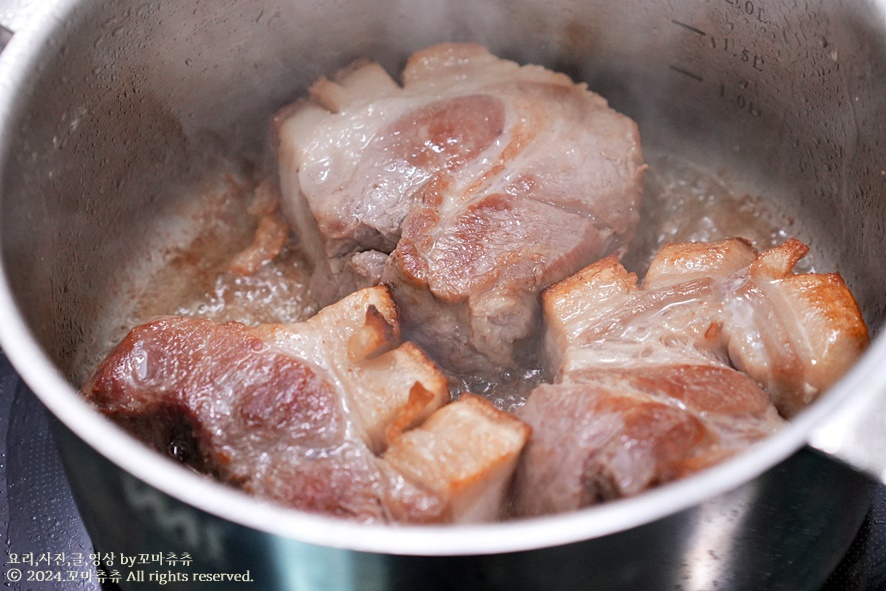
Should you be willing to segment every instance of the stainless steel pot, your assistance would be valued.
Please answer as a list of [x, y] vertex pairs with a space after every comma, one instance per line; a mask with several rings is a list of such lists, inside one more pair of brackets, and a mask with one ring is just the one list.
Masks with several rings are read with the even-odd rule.
[[[886, 266], [882, 262], [886, 204], [886, 2], [769, 0], [645, 1], [318, 0], [310, 2], [231, 0], [54, 0], [43, 3], [34, 22], [18, 32], [0, 58], [0, 240], [3, 274], [0, 290], [0, 341], [16, 368], [54, 415], [72, 486], [98, 550], [118, 553], [189, 552], [195, 563], [169, 571], [245, 573], [254, 583], [214, 583], [208, 588], [315, 589], [460, 588], [505, 589], [811, 589], [821, 584], [847, 547], [867, 510], [872, 479], [805, 446], [809, 444], [882, 479], [886, 465], [886, 340], [879, 336], [851, 373], [782, 432], [726, 464], [645, 494], [576, 513], [516, 522], [460, 527], [370, 527], [309, 515], [265, 504], [198, 476], [150, 452], [89, 408], [75, 393], [89, 351], [101, 346], [100, 335], [126, 315], [125, 289], [143, 282], [159, 259], [151, 253], [176, 240], [181, 212], [199, 182], [232, 162], [261, 159], [269, 114], [305, 91], [311, 80], [366, 55], [395, 70], [412, 50], [443, 40], [478, 40], [505, 57], [552, 66], [585, 81], [638, 122], [647, 148], [667, 150], [728, 174], [748, 190], [775, 198], [804, 224], [821, 268], [838, 268], [851, 286], [875, 335], [886, 315]], [[146, 580], [134, 588], [177, 588]]]

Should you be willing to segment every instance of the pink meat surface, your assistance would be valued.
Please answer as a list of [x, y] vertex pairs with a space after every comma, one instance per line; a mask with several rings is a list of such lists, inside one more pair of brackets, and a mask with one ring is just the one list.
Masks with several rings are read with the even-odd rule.
[[537, 387], [517, 414], [534, 429], [515, 478], [515, 511], [522, 516], [565, 511], [632, 494], [681, 477], [728, 458], [777, 430], [784, 419], [801, 411], [845, 372], [866, 346], [869, 336], [855, 301], [838, 274], [793, 274], [792, 269], [809, 249], [794, 239], [758, 255], [747, 242], [736, 239], [707, 244], [699, 243], [669, 244], [653, 260], [643, 286], [613, 258], [602, 259], [544, 292], [546, 366], [555, 383]]
[[[80, 391], [99, 410], [151, 446], [234, 487], [295, 508], [366, 521], [445, 522], [494, 519], [501, 513], [508, 483], [528, 434], [528, 427], [484, 401], [460, 400], [450, 404], [447, 379], [413, 343], [400, 343], [396, 309], [386, 287], [363, 289], [324, 309], [305, 323], [249, 326], [234, 322], [222, 323], [187, 317], [163, 317], [133, 329], [102, 363]], [[465, 439], [448, 431], [467, 425], [485, 437], [477, 440]], [[432, 471], [443, 453], [449, 465], [449, 472]], [[464, 418], [460, 423], [441, 419], [454, 413]], [[410, 463], [385, 459], [390, 452], [393, 458], [411, 458]], [[458, 484], [467, 477], [472, 486]]]
[[363, 62], [341, 72], [332, 80], [320, 79], [311, 89], [309, 98], [283, 110], [276, 120], [283, 205], [315, 267], [311, 290], [320, 301], [328, 303], [360, 287], [382, 281], [391, 286], [410, 336], [448, 367], [470, 372], [520, 364], [538, 330], [538, 292], [591, 262], [625, 247], [637, 226], [643, 164], [636, 123], [609, 108], [605, 100], [565, 76], [537, 66], [522, 66], [496, 57], [477, 45], [443, 44], [418, 52], [407, 62], [400, 86], [378, 64]]

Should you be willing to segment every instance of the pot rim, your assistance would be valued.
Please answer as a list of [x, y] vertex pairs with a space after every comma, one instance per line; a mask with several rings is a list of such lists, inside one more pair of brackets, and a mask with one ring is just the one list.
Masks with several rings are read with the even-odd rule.
[[[96, 411], [74, 389], [40, 347], [20, 314], [8, 282], [4, 262], [0, 259], [0, 345], [20, 375], [46, 407], [77, 436], [120, 469], [180, 501], [228, 521], [283, 538], [329, 547], [378, 553], [422, 556], [495, 554], [554, 546], [600, 537], [658, 520], [730, 491], [750, 481], [794, 453], [805, 444], [813, 428], [855, 397], [878, 386], [874, 377], [886, 356], [886, 340], [878, 337], [851, 370], [821, 398], [775, 434], [733, 458], [704, 471], [637, 496], [558, 515], [476, 525], [369, 525], [298, 511], [263, 501], [197, 474], [150, 449]], [[68, 23], [80, 0], [59, 0], [42, 4], [27, 27], [17, 33], [0, 57], [0, 154], [8, 154], [9, 131], [15, 124], [15, 113], [27, 103], [28, 79], [59, 29]], [[15, 173], [6, 161], [0, 161], [0, 187], [4, 176]]]

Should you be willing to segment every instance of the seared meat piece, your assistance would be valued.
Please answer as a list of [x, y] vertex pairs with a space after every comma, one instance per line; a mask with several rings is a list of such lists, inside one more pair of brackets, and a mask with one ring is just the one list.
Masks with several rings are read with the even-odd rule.
[[545, 352], [548, 370], [565, 378], [580, 369], [672, 363], [716, 363], [736, 366], [763, 385], [783, 416], [792, 417], [843, 374], [868, 343], [867, 329], [855, 301], [838, 274], [793, 274], [792, 269], [809, 249], [794, 238], [757, 256], [750, 245], [738, 238], [709, 244], [695, 243], [667, 245], [652, 261], [642, 289], [637, 284], [637, 279], [612, 258], [601, 260], [544, 292], [544, 311], [546, 322]]
[[[249, 327], [235, 322], [221, 324], [189, 317], [165, 317], [133, 329], [82, 388], [82, 393], [107, 415], [156, 448], [172, 454], [197, 469], [260, 496], [303, 509], [367, 520], [406, 519], [414, 521], [439, 521], [463, 516], [451, 508], [458, 495], [442, 494], [399, 473], [378, 456], [394, 441], [400, 450], [422, 445], [406, 441], [407, 434], [449, 401], [448, 381], [414, 344], [400, 344], [396, 309], [386, 287], [360, 290], [301, 324]], [[485, 451], [475, 453], [465, 445], [463, 461], [489, 482], [493, 499], [484, 512], [464, 514], [482, 519], [495, 517], [502, 499], [499, 483], [500, 462]], [[516, 457], [524, 440], [513, 452], [513, 437], [504, 431], [488, 445]], [[512, 432], [523, 433], [524, 426], [513, 418]], [[428, 448], [425, 456], [432, 462], [436, 451]]]
[[538, 327], [537, 292], [602, 256], [622, 250], [637, 225], [643, 163], [635, 122], [609, 109], [604, 99], [564, 76], [537, 66], [521, 66], [495, 57], [476, 45], [443, 44], [418, 52], [406, 64], [401, 88], [375, 63], [361, 63], [339, 73], [334, 80], [321, 79], [310, 89], [310, 98], [284, 110], [277, 119], [278, 153], [284, 207], [315, 267], [311, 290], [321, 302], [330, 302], [358, 288], [381, 280], [391, 286], [404, 315], [402, 320], [416, 340], [448, 366], [465, 371], [515, 365]]
[[[518, 415], [534, 429], [518, 472], [515, 505], [519, 514], [528, 515], [565, 510], [637, 492], [697, 470], [729, 456], [777, 429], [782, 421], [775, 410], [792, 417], [837, 379], [859, 355], [869, 339], [856, 303], [838, 275], [793, 274], [791, 270], [808, 249], [795, 239], [757, 256], [748, 243], [735, 239], [709, 244], [692, 243], [666, 246], [653, 260], [643, 286], [612, 257], [596, 262], [544, 292], [545, 362], [556, 383], [535, 389]], [[565, 459], [552, 466], [548, 462], [559, 452]]]
[[457, 522], [482, 521], [501, 515], [503, 509], [502, 500], [505, 496], [517, 461], [530, 432], [529, 428], [514, 416], [500, 411], [483, 398], [465, 393], [458, 401], [435, 412], [424, 424], [395, 438], [384, 456], [388, 464], [412, 482], [446, 502], [449, 519]]
[[789, 240], [780, 247], [766, 251], [747, 268], [747, 280], [735, 288], [733, 297], [728, 299], [721, 324], [730, 359], [735, 366], [749, 375], [764, 387], [781, 413], [790, 418], [815, 400], [818, 395], [839, 379], [861, 354], [869, 342], [868, 331], [856, 302], [839, 274], [792, 274], [792, 268], [808, 253], [808, 247], [796, 240]]
[[517, 414], [534, 429], [516, 476], [514, 511], [523, 516], [562, 512], [637, 493], [697, 471], [722, 460], [778, 429], [782, 422], [763, 391], [747, 376], [729, 368], [700, 365], [669, 365], [587, 372], [579, 380], [537, 387]]

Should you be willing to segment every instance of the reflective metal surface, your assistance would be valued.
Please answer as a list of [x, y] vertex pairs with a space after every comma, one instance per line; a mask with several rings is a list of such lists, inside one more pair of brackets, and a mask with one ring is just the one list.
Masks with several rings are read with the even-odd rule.
[[[97, 550], [108, 551], [108, 547], [95, 549], [75, 507], [50, 433], [47, 413], [19, 379], [4, 356], [0, 355], [0, 456], [5, 460], [0, 465], [0, 522], [5, 523], [6, 567], [10, 567], [10, 553], [46, 552], [87, 555]], [[850, 550], [829, 577], [822, 591], [878, 591], [886, 581], [886, 487], [878, 487], [876, 500]], [[691, 553], [684, 573], [695, 587], [718, 579], [726, 565], [735, 561], [731, 556], [723, 561], [708, 553], [703, 540], [699, 539], [692, 544], [698, 552]], [[289, 567], [285, 576], [289, 588], [305, 588], [304, 581], [316, 576], [316, 587], [325, 583], [330, 588], [343, 588], [342, 579], [350, 579], [353, 588], [356, 572], [348, 567], [351, 562], [343, 559], [338, 570], [328, 573]], [[67, 569], [75, 573], [79, 581], [61, 584], [51, 581], [9, 587], [14, 591], [20, 588], [36, 591], [99, 591], [99, 572], [93, 565]], [[710, 525], [726, 524], [720, 532], [708, 527], [708, 534], [730, 538], [739, 520], [731, 519], [728, 514], [713, 513]], [[474, 585], [459, 574], [458, 589], [468, 591], [477, 588], [489, 588], [492, 583], [484, 582]], [[129, 523], [108, 519], [111, 527], [132, 534], [136, 529]], [[121, 581], [117, 586], [126, 591], [144, 589], [144, 584]], [[269, 579], [256, 572], [256, 583], [270, 589]], [[136, 545], [142, 554], [150, 549], [138, 536]], [[102, 494], [95, 488], [90, 494]], [[447, 577], [445, 569], [439, 577]], [[87, 465], [95, 461], [87, 458]]]
[[[19, 558], [12, 564], [13, 556], [21, 557], [30, 554], [37, 556], [49, 552], [71, 556], [77, 552], [85, 560], [94, 549], [73, 500], [49, 426], [50, 417], [12, 369], [4, 355], [0, 351], [0, 519], [4, 540], [3, 568], [0, 577], [8, 587], [14, 588], [8, 574], [10, 568], [28, 569]], [[60, 586], [57, 581], [21, 581], [19, 588], [31, 591], [99, 591], [95, 566], [84, 566], [71, 571], [77, 573], [77, 579]]]
[[0, 25], [0, 51], [2, 51], [11, 39], [13, 32]]

